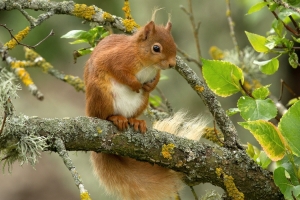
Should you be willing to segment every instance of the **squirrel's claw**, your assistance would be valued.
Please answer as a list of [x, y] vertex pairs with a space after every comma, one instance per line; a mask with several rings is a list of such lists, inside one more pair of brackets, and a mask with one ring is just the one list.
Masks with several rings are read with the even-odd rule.
[[130, 118], [129, 121], [129, 125], [130, 123], [131, 127], [132, 125], [135, 131], [140, 131], [141, 133], [145, 133], [147, 129], [146, 124], [147, 123], [143, 120], [139, 120], [134, 118]]
[[128, 127], [128, 119], [123, 116], [119, 115], [113, 115], [115, 116], [111, 116], [106, 119], [110, 121], [114, 123], [113, 124], [117, 126], [120, 131], [123, 131], [127, 129]]

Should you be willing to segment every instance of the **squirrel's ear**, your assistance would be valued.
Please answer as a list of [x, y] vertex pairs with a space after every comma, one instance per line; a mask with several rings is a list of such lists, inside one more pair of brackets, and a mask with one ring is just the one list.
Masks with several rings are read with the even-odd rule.
[[149, 23], [145, 25], [142, 35], [143, 35], [143, 39], [146, 40], [149, 36], [151, 33], [155, 32], [155, 25], [153, 21], [150, 21]]
[[171, 22], [168, 22], [165, 27], [165, 29], [169, 31], [170, 32], [171, 32], [172, 24]]

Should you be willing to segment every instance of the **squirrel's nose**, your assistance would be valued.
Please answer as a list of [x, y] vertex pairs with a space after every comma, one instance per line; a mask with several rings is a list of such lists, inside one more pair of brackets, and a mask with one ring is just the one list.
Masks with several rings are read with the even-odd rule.
[[170, 68], [175, 67], [176, 63], [176, 58], [175, 57], [169, 60], [169, 66]]

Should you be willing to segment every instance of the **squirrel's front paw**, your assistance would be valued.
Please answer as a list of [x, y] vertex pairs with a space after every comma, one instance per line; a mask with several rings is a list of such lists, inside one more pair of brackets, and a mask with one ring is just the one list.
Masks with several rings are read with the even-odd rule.
[[128, 119], [123, 116], [119, 115], [113, 115], [115, 116], [111, 116], [106, 119], [110, 121], [114, 123], [113, 124], [117, 126], [120, 131], [123, 131], [127, 129], [128, 127]]
[[140, 120], [133, 118], [129, 118], [129, 123], [132, 127], [133, 125], [133, 127], [135, 131], [139, 131], [143, 133], [145, 133], [147, 129], [146, 126], [146, 122], [144, 120]]
[[143, 84], [142, 89], [146, 92], [151, 92], [156, 86], [155, 80], [154, 79], [150, 81]]

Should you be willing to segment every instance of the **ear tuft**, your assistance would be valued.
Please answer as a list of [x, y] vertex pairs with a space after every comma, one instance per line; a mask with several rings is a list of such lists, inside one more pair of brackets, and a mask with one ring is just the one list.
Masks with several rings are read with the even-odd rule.
[[165, 27], [165, 29], [169, 31], [170, 32], [171, 32], [172, 24], [171, 22], [168, 22]]

